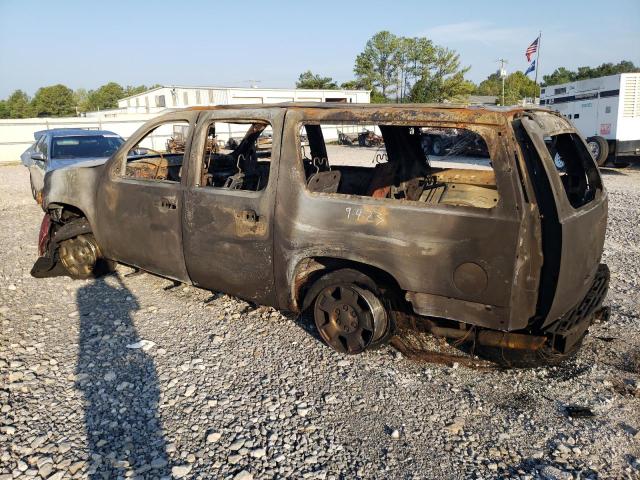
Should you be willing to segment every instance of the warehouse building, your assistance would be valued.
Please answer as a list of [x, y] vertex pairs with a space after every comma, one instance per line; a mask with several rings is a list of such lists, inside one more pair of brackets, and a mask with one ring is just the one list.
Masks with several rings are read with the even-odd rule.
[[111, 130], [126, 139], [145, 122], [167, 110], [199, 106], [246, 104], [265, 104], [296, 101], [301, 102], [321, 102], [370, 103], [370, 90], [348, 90], [234, 87], [212, 87], [162, 86], [119, 100], [118, 108], [87, 113], [79, 117], [16, 119], [0, 120], [0, 163], [18, 161], [21, 153], [34, 142], [34, 132], [54, 128], [77, 128]]
[[197, 87], [175, 86], [162, 86], [119, 100], [117, 109], [105, 113], [158, 113], [168, 108], [184, 108], [198, 106], [245, 104], [265, 104], [287, 102], [333, 102], [356, 103], [370, 103], [370, 91], [364, 90], [295, 89], [288, 88], [220, 87], [205, 86]]

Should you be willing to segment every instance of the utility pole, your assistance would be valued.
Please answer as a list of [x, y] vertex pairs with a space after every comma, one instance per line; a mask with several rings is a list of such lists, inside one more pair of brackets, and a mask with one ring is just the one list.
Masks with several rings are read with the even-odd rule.
[[[535, 71], [535, 75], [536, 93], [538, 93], [538, 74], [540, 67], [539, 58], [541, 47], [541, 31], [539, 31], [538, 43], [537, 47], [536, 58]], [[535, 105], [535, 98], [534, 96], [533, 102]], [[540, 92], [539, 97], [541, 94]]]
[[501, 59], [496, 60], [500, 62], [500, 71], [499, 71], [502, 82], [502, 99], [501, 106], [504, 106], [505, 102], [505, 86], [506, 70], [504, 67], [507, 62], [508, 64], [508, 61], [502, 58], [499, 58]]

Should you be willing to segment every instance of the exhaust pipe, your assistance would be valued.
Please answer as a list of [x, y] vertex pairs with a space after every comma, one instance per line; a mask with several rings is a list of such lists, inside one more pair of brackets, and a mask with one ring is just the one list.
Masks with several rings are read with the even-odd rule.
[[477, 330], [473, 328], [466, 330], [439, 326], [432, 320], [420, 316], [419, 321], [420, 328], [436, 336], [460, 340], [467, 342], [475, 341], [477, 344], [485, 346], [519, 350], [526, 350], [535, 351], [541, 348], [547, 341], [547, 337], [493, 330]]

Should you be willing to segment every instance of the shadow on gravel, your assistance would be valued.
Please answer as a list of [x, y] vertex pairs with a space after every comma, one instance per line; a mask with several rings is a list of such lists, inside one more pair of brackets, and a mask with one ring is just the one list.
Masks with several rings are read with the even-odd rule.
[[620, 170], [610, 167], [600, 167], [600, 171], [601, 175], [627, 176], [627, 174]]
[[170, 470], [164, 437], [158, 414], [159, 392], [158, 381], [153, 360], [143, 349], [126, 348], [141, 340], [133, 324], [132, 313], [139, 309], [139, 304], [118, 276], [109, 276], [91, 282], [79, 289], [77, 297], [80, 321], [79, 355], [77, 365], [77, 388], [83, 393], [85, 410], [84, 414], [89, 456], [87, 460], [89, 478], [120, 478], [134, 474], [138, 476], [170, 476]]

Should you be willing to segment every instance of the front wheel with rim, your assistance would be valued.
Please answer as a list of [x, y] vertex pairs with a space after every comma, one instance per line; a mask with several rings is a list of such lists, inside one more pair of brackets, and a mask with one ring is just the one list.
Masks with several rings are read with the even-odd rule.
[[315, 299], [314, 308], [314, 320], [319, 333], [323, 340], [335, 350], [341, 353], [354, 354], [361, 353], [369, 346], [381, 340], [389, 329], [389, 321], [387, 312], [378, 296], [368, 289], [352, 284], [346, 283], [329, 285], [322, 289]]
[[113, 270], [115, 266], [114, 263], [103, 258], [94, 236], [91, 234], [84, 234], [61, 242], [59, 248], [58, 254], [61, 262], [67, 271], [70, 277], [77, 279], [83, 279], [94, 278]]

